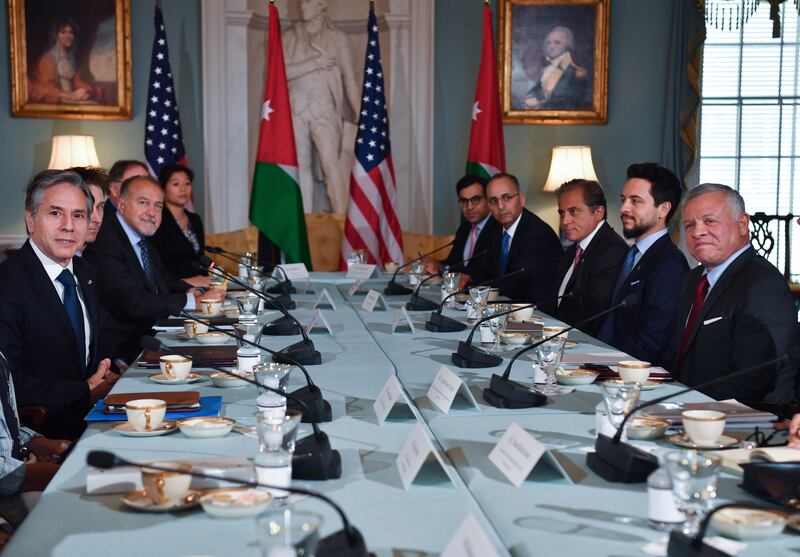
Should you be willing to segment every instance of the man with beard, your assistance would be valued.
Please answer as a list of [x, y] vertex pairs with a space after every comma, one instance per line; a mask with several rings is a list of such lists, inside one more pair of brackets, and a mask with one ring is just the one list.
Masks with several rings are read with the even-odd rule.
[[635, 240], [624, 261], [614, 289], [611, 305], [615, 305], [631, 293], [639, 297], [638, 303], [610, 313], [599, 330], [598, 338], [636, 358], [650, 362], [656, 366], [668, 367], [675, 355], [675, 327], [678, 301], [684, 277], [688, 270], [686, 258], [671, 241], [667, 227], [680, 202], [682, 192], [679, 180], [671, 171], [654, 163], [632, 164], [627, 170], [627, 180], [623, 187], [620, 210], [624, 237]]

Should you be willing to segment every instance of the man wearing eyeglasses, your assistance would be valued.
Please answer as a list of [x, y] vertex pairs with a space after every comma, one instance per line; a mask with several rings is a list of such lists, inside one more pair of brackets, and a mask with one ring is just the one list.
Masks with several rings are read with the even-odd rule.
[[499, 226], [491, 217], [485, 191], [487, 180], [481, 176], [473, 175], [466, 175], [457, 182], [456, 189], [461, 210], [464, 220], [457, 230], [451, 250], [447, 257], [440, 261], [428, 256], [424, 262], [426, 272], [430, 274], [437, 273], [442, 267], [447, 266], [454, 270], [469, 274], [470, 266], [474, 267], [473, 261], [468, 262], [465, 268], [461, 263], [475, 255], [475, 263], [486, 255], [479, 255], [490, 250], [487, 241], [490, 232]]
[[526, 302], [542, 301], [548, 296], [554, 282], [559, 260], [563, 251], [557, 236], [550, 226], [525, 208], [525, 194], [521, 191], [517, 177], [510, 174], [500, 173], [493, 176], [486, 186], [487, 199], [493, 219], [500, 225], [488, 238], [489, 254], [476, 264], [477, 269], [471, 277], [473, 283], [482, 282], [524, 269], [510, 277], [494, 282], [491, 286], [500, 288], [500, 294], [515, 301]]

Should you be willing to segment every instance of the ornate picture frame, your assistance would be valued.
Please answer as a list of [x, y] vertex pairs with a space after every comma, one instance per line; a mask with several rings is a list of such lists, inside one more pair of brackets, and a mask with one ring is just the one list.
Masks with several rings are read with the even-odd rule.
[[8, 0], [11, 82], [12, 116], [19, 117], [109, 120], [132, 118], [130, 0], [61, 0], [55, 3], [50, 0]]
[[610, 0], [501, 0], [499, 7], [499, 37], [500, 91], [503, 122], [511, 124], [604, 124], [607, 120], [608, 55], [609, 16]]

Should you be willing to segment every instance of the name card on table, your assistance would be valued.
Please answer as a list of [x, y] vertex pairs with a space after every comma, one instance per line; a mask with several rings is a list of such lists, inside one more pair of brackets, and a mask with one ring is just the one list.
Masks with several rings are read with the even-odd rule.
[[418, 476], [424, 465], [429, 462], [429, 457], [432, 453], [434, 458], [430, 460], [430, 466], [427, 471], [434, 472], [438, 475], [442, 475], [450, 481], [444, 461], [432, 443], [421, 424], [417, 423], [401, 449], [396, 460], [396, 464], [404, 490], [408, 489]]
[[375, 272], [376, 266], [375, 264], [370, 264], [358, 263], [352, 265], [348, 270], [346, 274], [346, 278], [352, 278], [364, 280], [371, 278]]
[[541, 443], [516, 423], [512, 423], [489, 455], [489, 459], [509, 480], [515, 487], [519, 487], [531, 473], [543, 457], [547, 464], [565, 478], [574, 484], [576, 480], [565, 467], [569, 463], [568, 459], [563, 463]]
[[402, 388], [395, 375], [391, 375], [384, 386], [373, 404], [373, 408], [379, 425], [383, 425], [387, 418], [393, 414], [400, 415], [398, 401], [406, 406], [403, 407], [403, 417], [414, 417], [411, 407], [411, 403]]
[[359, 279], [357, 279], [353, 284], [349, 290], [348, 289], [347, 296], [348, 298], [352, 298], [361, 286], [362, 286], [363, 282]]
[[368, 312], [372, 312], [377, 307], [384, 310], [388, 310], [389, 307], [387, 302], [381, 293], [373, 289], [370, 289], [361, 305], [361, 309]]
[[411, 319], [404, 306], [403, 305], [396, 315], [393, 321], [391, 329], [391, 333], [394, 334], [398, 328], [409, 328], [413, 336], [416, 331], [413, 323]]
[[292, 264], [281, 264], [280, 266], [284, 271], [286, 278], [293, 281], [295, 280], [308, 279], [309, 275], [308, 269], [304, 263], [294, 263]]
[[310, 334], [315, 327], [319, 323], [327, 330], [329, 334], [334, 335], [333, 331], [323, 313], [318, 309], [316, 309], [309, 323], [305, 327], [306, 334]]
[[334, 310], [336, 310], [336, 307], [330, 295], [324, 287], [311, 308], [316, 308], [320, 306], [330, 306]]
[[499, 557], [487, 535], [474, 515], [471, 512], [463, 521], [453, 537], [441, 553], [439, 557], [462, 557], [466, 556]]
[[469, 403], [480, 411], [479, 405], [466, 384], [460, 377], [446, 366], [442, 365], [439, 369], [427, 393], [428, 397], [437, 408], [444, 413], [448, 413], [457, 395], [461, 394]]

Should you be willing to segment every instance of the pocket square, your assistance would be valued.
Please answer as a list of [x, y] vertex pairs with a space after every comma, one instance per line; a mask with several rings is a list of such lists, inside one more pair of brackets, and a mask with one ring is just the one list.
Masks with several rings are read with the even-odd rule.
[[628, 285], [630, 286], [633, 286], [639, 283], [640, 281], [641, 280], [637, 280], [632, 282]]
[[723, 319], [722, 315], [721, 317], [717, 317], [706, 320], [703, 323], [704, 326], [707, 325], [711, 324]]

